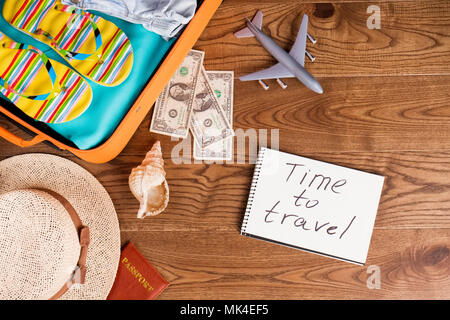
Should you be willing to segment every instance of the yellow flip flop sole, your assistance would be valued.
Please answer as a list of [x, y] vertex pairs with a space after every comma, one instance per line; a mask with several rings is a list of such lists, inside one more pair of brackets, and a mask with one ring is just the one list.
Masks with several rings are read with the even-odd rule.
[[90, 106], [92, 99], [92, 92], [88, 83], [78, 74], [66, 66], [56, 61], [50, 59], [38, 49], [28, 45], [15, 42], [0, 32], [0, 92], [27, 115], [36, 120], [48, 123], [62, 123], [70, 121], [78, 117]]
[[115, 86], [120, 84], [128, 77], [133, 65], [133, 52], [131, 44], [124, 32], [113, 23], [90, 13], [72, 6], [63, 5], [60, 0], [6, 0], [3, 9], [4, 18], [13, 26], [19, 30], [47, 44], [57, 51], [77, 72], [89, 79], [101, 85], [108, 86]]

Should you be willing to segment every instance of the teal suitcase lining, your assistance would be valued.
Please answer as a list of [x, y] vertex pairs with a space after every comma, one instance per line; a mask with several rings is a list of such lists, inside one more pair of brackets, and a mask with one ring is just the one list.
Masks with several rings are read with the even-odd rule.
[[[104, 87], [88, 80], [93, 92], [93, 100], [91, 105], [79, 118], [63, 124], [35, 124], [41, 127], [48, 127], [47, 131], [53, 132], [62, 137], [80, 150], [87, 150], [95, 148], [107, 140], [114, 132], [152, 76], [172, 46], [176, 39], [167, 41], [155, 33], [149, 31], [140, 25], [133, 24], [95, 12], [95, 13], [114, 23], [126, 33], [133, 47], [134, 57], [134, 64], [130, 75], [124, 83], [115, 87]], [[68, 65], [54, 50], [13, 28], [0, 16], [0, 30], [16, 41], [28, 43], [42, 50], [51, 58]], [[0, 0], [1, 9], [5, 0]], [[4, 96], [0, 94], [1, 99], [8, 101]]]

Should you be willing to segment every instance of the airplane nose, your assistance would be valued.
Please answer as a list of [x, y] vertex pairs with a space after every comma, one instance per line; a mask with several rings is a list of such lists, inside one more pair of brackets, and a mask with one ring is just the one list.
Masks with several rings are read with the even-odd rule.
[[319, 94], [322, 94], [323, 92], [323, 88], [321, 86], [319, 82], [315, 81], [312, 85], [311, 88], [313, 91]]
[[323, 94], [323, 89], [319, 84], [319, 87], [318, 87], [316, 92], [319, 94]]

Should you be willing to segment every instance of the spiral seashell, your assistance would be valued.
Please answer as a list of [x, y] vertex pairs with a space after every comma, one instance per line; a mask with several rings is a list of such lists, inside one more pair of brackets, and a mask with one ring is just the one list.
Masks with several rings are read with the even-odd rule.
[[160, 142], [157, 141], [146, 155], [145, 158], [140, 165], [132, 170], [129, 179], [129, 183], [130, 189], [136, 199], [140, 202], [140, 206], [137, 217], [142, 219], [147, 216], [154, 216], [159, 214], [164, 211], [168, 204], [169, 200], [169, 188], [166, 179], [166, 173], [164, 169], [164, 161], [162, 155]]

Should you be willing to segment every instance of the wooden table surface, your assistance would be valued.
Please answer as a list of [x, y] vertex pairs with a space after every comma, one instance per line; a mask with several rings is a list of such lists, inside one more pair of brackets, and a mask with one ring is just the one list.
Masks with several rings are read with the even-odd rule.
[[[325, 1], [225, 0], [194, 48], [206, 51], [205, 66], [207, 70], [234, 70], [236, 77], [273, 65], [274, 59], [253, 39], [235, 39], [232, 33], [243, 26], [244, 17], [252, 17], [258, 7], [264, 12], [263, 30], [268, 33], [286, 50], [293, 44], [303, 13], [310, 15], [310, 32], [319, 42], [307, 48], [317, 57], [316, 63], [306, 62], [306, 68], [319, 79], [324, 89], [323, 96], [311, 92], [294, 79], [285, 80], [289, 87], [285, 91], [270, 80], [271, 89], [266, 92], [255, 82], [235, 82], [234, 129], [280, 129], [280, 150], [382, 175], [386, 178], [366, 265], [362, 267], [240, 236], [239, 232], [254, 167], [250, 164], [174, 164], [170, 159], [172, 148], [177, 144], [168, 137], [149, 133], [150, 113], [120, 156], [108, 164], [98, 165], [86, 163], [65, 152], [55, 150], [45, 145], [22, 150], [0, 139], [0, 159], [27, 152], [42, 152], [60, 155], [77, 162], [95, 175], [109, 192], [115, 204], [121, 227], [122, 244], [131, 240], [171, 284], [160, 299], [450, 299], [450, 5], [449, 1], [378, 1], [381, 11], [381, 30], [369, 30], [366, 25], [368, 7], [373, 2], [359, 1]], [[128, 189], [128, 176], [156, 139], [161, 139], [171, 193], [170, 204], [164, 213], [154, 218], [136, 219], [138, 204]], [[379, 266], [381, 271], [381, 289], [368, 289], [366, 283], [369, 265]], [[1, 118], [0, 125], [24, 136], [9, 123]]]

